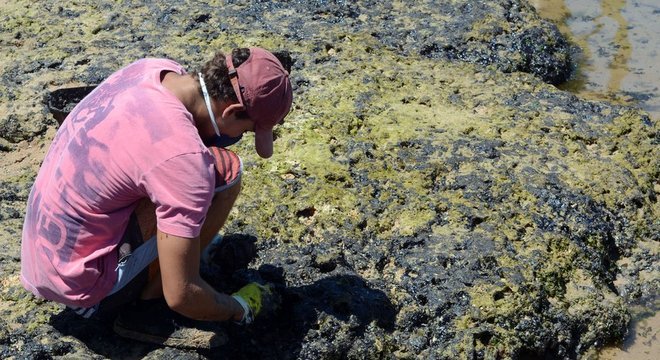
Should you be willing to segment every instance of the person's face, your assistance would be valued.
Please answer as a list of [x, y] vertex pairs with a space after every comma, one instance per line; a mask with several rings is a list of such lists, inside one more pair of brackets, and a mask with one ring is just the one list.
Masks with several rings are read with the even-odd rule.
[[235, 116], [236, 112], [232, 112], [225, 117], [223, 117], [219, 122], [219, 129], [222, 134], [231, 137], [237, 137], [249, 131], [254, 132], [255, 124], [254, 120], [243, 118], [238, 118]]

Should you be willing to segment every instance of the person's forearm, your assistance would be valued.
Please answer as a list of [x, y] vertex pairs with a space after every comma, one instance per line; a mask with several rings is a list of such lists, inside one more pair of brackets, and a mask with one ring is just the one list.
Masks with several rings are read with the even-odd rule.
[[243, 316], [243, 308], [237, 301], [230, 296], [219, 293], [201, 278], [199, 274], [200, 254], [200, 237], [187, 238], [171, 235], [158, 230], [157, 241], [163, 293], [170, 308], [190, 318], [201, 320], [219, 321], [232, 320], [240, 321]]
[[239, 303], [231, 296], [217, 292], [209, 285], [201, 279], [196, 283], [192, 283], [187, 286], [187, 290], [184, 302], [176, 311], [187, 317], [198, 320], [217, 321], [224, 321], [228, 320], [239, 321], [243, 318], [243, 309]]

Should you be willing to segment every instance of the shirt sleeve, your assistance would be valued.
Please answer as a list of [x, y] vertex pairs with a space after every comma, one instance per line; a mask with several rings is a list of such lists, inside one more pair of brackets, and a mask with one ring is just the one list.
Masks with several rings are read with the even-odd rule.
[[199, 235], [214, 193], [214, 180], [213, 163], [202, 153], [191, 153], [176, 156], [156, 165], [143, 176], [143, 186], [149, 197], [156, 206], [157, 227], [161, 231], [176, 236], [191, 238]]

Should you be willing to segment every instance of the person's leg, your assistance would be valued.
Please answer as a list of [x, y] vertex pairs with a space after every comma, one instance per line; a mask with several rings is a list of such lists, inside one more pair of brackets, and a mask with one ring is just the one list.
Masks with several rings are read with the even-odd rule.
[[210, 243], [224, 225], [233, 206], [240, 193], [242, 185], [240, 179], [234, 184], [234, 185], [222, 191], [215, 194], [200, 234], [200, 238], [201, 252]]
[[[200, 253], [206, 248], [224, 225], [241, 189], [241, 182], [242, 164], [240, 158], [230, 150], [214, 147], [208, 148], [216, 159], [216, 191], [200, 233]], [[150, 239], [155, 236], [157, 230], [154, 204], [147, 200], [141, 202], [135, 210], [144, 239]], [[162, 284], [157, 260], [149, 268], [149, 280], [142, 292], [140, 299], [151, 299], [163, 297]]]

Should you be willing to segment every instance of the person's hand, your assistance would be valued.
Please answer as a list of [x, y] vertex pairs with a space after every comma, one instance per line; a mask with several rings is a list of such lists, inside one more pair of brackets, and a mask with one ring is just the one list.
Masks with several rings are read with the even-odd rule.
[[249, 324], [253, 322], [256, 317], [266, 309], [275, 309], [279, 304], [277, 298], [270, 286], [252, 282], [240, 289], [231, 296], [243, 307], [244, 312], [243, 319], [238, 323], [245, 324]]

